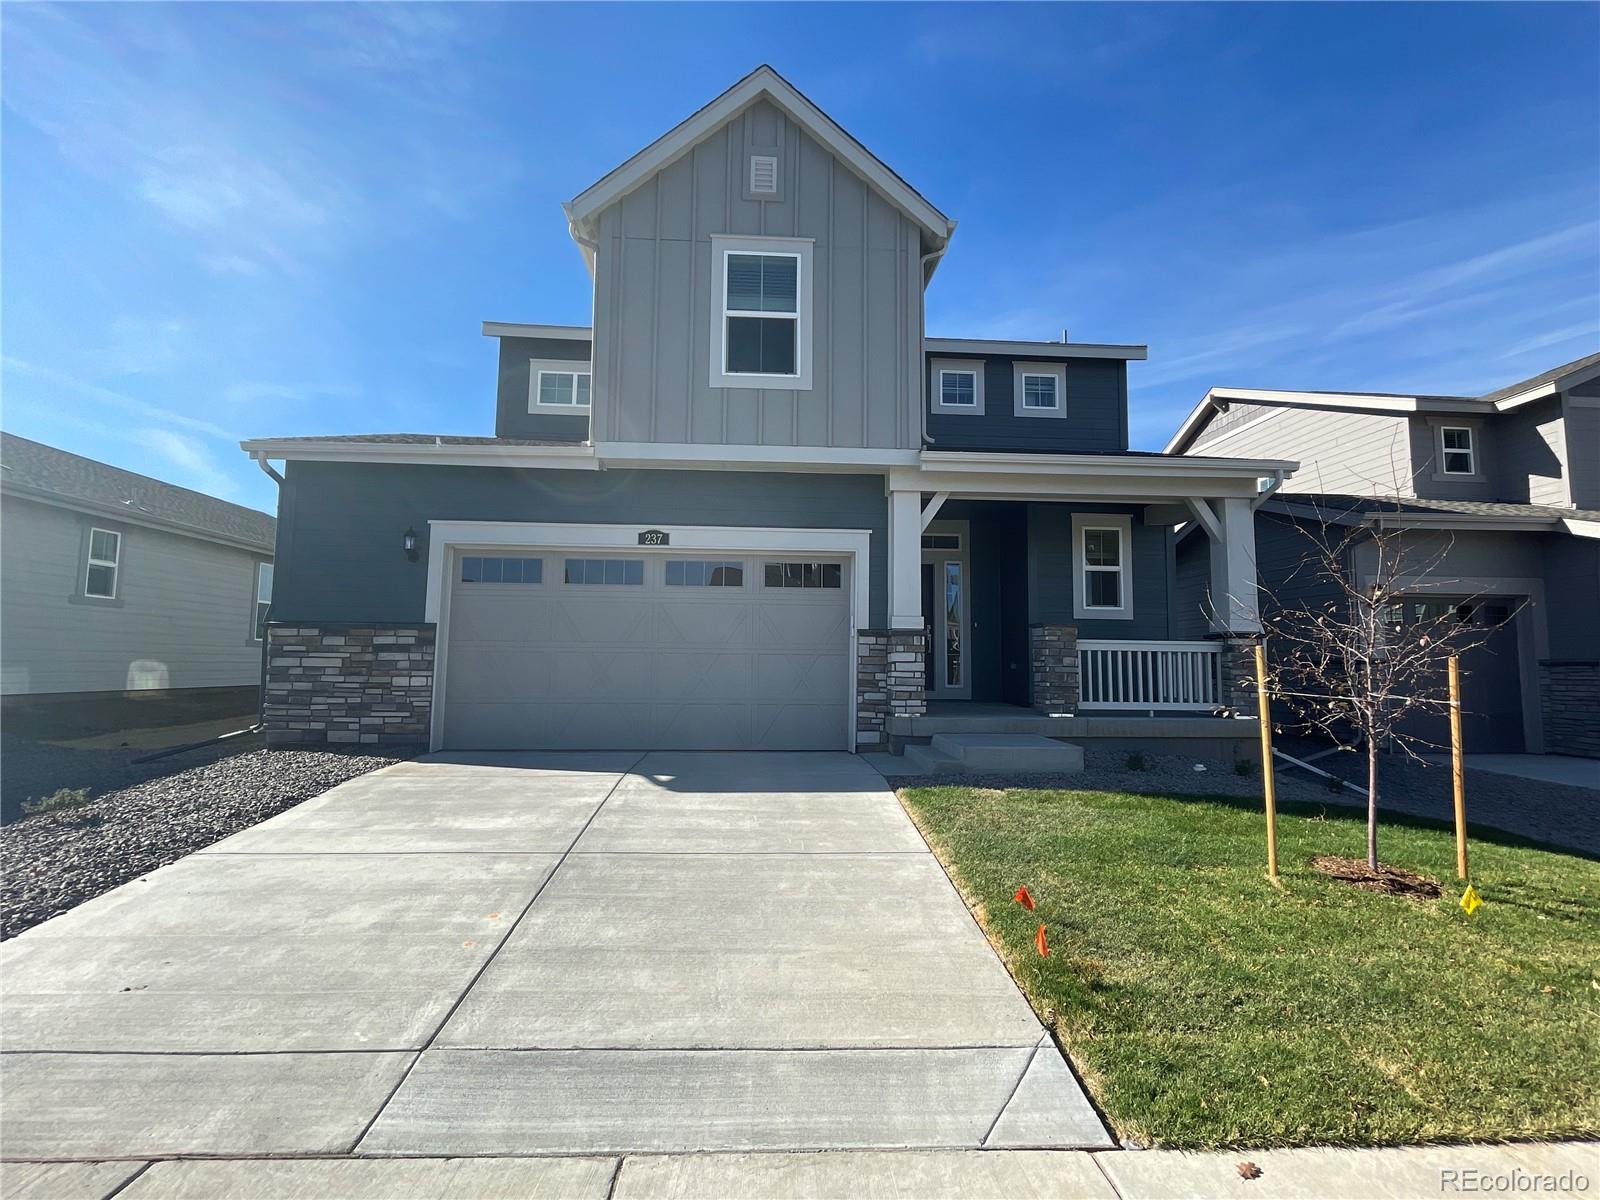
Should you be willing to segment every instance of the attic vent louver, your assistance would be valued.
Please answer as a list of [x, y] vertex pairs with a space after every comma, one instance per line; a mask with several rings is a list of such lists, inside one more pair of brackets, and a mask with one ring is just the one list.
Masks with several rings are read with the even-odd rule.
[[772, 195], [778, 192], [778, 160], [776, 156], [754, 155], [750, 159], [750, 175], [749, 190], [753, 195], [760, 194]]

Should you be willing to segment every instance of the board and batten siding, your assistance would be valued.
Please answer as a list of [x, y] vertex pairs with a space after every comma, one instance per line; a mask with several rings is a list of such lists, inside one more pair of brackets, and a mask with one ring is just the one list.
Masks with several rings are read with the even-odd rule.
[[[595, 280], [594, 416], [596, 441], [861, 448], [910, 448], [920, 436], [922, 288], [920, 231], [914, 223], [769, 102], [759, 101], [600, 214]], [[813, 238], [813, 388], [803, 391], [710, 387], [712, 321], [720, 320], [720, 289], [712, 258], [713, 235]], [[749, 153], [777, 154], [782, 188], [777, 199], [748, 200], [744, 185]]]
[[1284, 491], [1368, 495], [1414, 496], [1410, 471], [1410, 448], [1406, 416], [1241, 404], [1235, 402], [1229, 409], [1251, 408], [1251, 418], [1236, 418], [1220, 433], [1208, 424], [1186, 453], [1194, 455], [1245, 458], [1296, 459], [1301, 465]]
[[[250, 686], [259, 681], [261, 644], [253, 640], [256, 565], [271, 556], [7, 495], [0, 503], [0, 575], [0, 688], [6, 696]], [[108, 602], [83, 597], [84, 553], [90, 526], [122, 534], [116, 598]]]

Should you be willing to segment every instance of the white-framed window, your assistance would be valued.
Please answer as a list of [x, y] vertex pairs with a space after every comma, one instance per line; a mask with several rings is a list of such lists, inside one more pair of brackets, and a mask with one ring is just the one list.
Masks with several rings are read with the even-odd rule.
[[799, 561], [764, 561], [763, 566], [763, 587], [770, 589], [837, 589], [842, 587], [842, 566], [838, 563]]
[[591, 371], [588, 363], [553, 360], [531, 360], [530, 365], [529, 412], [560, 413], [572, 415], [587, 415], [591, 405]]
[[488, 556], [473, 555], [462, 557], [460, 561], [460, 581], [464, 584], [502, 583], [535, 585], [542, 583], [543, 558], [520, 556]]
[[1439, 459], [1442, 474], [1452, 476], [1473, 476], [1478, 475], [1474, 431], [1470, 426], [1447, 426], [1439, 426]]
[[116, 599], [118, 591], [121, 534], [115, 531], [92, 527], [90, 531], [84, 582], [84, 596], [106, 599]]
[[1074, 589], [1074, 616], [1081, 619], [1132, 619], [1133, 613], [1131, 554], [1131, 517], [1125, 515], [1073, 513], [1071, 520], [1075, 572]]
[[564, 560], [563, 582], [568, 585], [601, 586], [641, 586], [644, 582], [644, 559], [589, 559], [572, 557]]
[[664, 569], [664, 584], [669, 587], [743, 588], [744, 584], [744, 562], [737, 560], [667, 559]]
[[983, 362], [974, 360], [936, 360], [933, 365], [931, 412], [961, 415], [983, 415], [985, 404]]
[[259, 641], [263, 639], [271, 601], [273, 581], [273, 563], [262, 562], [256, 564], [255, 579], [255, 600], [253, 618], [253, 640]]
[[722, 235], [712, 237], [713, 268], [719, 315], [712, 328], [711, 386], [804, 390], [811, 388], [812, 301], [811, 260], [813, 243], [810, 239], [745, 237]]
[[1065, 370], [1063, 366], [1051, 364], [1029, 364], [1019, 363], [1014, 365], [1014, 412], [1018, 417], [1064, 417], [1066, 413], [1065, 388]]

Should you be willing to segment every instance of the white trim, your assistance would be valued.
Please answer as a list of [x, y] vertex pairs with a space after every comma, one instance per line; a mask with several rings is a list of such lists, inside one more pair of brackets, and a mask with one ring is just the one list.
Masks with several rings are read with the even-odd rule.
[[591, 222], [600, 212], [675, 161], [754, 102], [765, 97], [923, 228], [937, 249], [948, 241], [956, 224], [938, 210], [773, 69], [763, 64], [681, 123], [624, 162], [563, 206], [571, 226], [592, 240], [595, 231]]
[[[122, 535], [119, 531], [91, 525], [86, 547], [82, 594], [85, 598], [99, 600], [114, 600], [118, 598], [120, 586], [120, 554]], [[94, 593], [89, 591], [88, 580], [90, 569], [97, 567], [110, 567], [112, 572], [111, 589], [109, 594]], [[115, 539], [113, 556], [109, 559], [96, 558], [94, 554], [94, 538], [96, 533], [104, 534]]]
[[[780, 164], [778, 155], [751, 154], [748, 160], [748, 174], [746, 190], [751, 196], [768, 196], [776, 198], [780, 195]], [[764, 172], [771, 172], [767, 179], [769, 186], [760, 186]]]
[[[710, 331], [710, 386], [714, 388], [742, 388], [803, 391], [812, 389], [813, 303], [812, 269], [814, 238], [764, 237], [718, 234], [710, 238], [718, 301]], [[791, 258], [796, 264], [796, 307], [793, 313], [728, 309], [727, 297], [729, 257], [735, 254]], [[727, 329], [730, 318], [764, 319], [792, 319], [795, 324], [795, 371], [791, 374], [740, 373], [727, 370]]]
[[252, 440], [239, 443], [242, 449], [258, 458], [310, 461], [370, 462], [439, 465], [479, 465], [522, 468], [545, 468], [575, 470], [599, 470], [593, 446], [586, 443], [561, 446], [426, 443]]
[[1566, 532], [1581, 537], [1600, 539], [1600, 521], [1571, 518], [1564, 518], [1559, 523]]
[[1240, 423], [1216, 434], [1204, 443], [1204, 447], [1196, 447], [1196, 454], [1209, 453], [1210, 448], [1243, 432], [1259, 425], [1284, 410], [1280, 407], [1270, 406], [1258, 406], [1258, 411]]
[[1494, 412], [1494, 406], [1487, 402], [1467, 397], [1424, 397], [1392, 395], [1229, 388], [1216, 387], [1208, 390], [1186, 417], [1164, 448], [1166, 454], [1184, 453], [1202, 425], [1209, 421], [1209, 414], [1228, 402], [1244, 402], [1278, 407], [1301, 408], [1324, 408], [1381, 413], [1438, 413], [1481, 414]]
[[255, 568], [253, 594], [250, 615], [250, 642], [260, 643], [264, 638], [256, 631], [265, 624], [257, 619], [260, 606], [265, 602], [268, 606], [270, 617], [271, 587], [269, 583], [267, 599], [263, 601], [261, 597], [261, 581], [263, 572], [273, 572], [274, 564], [272, 560], [259, 560], [254, 563]]
[[[592, 410], [592, 366], [589, 360], [563, 360], [529, 359], [529, 413], [545, 413], [588, 417]], [[542, 380], [545, 375], [568, 375], [573, 377], [573, 387], [574, 403], [565, 405], [545, 403], [541, 400], [542, 390]], [[590, 379], [590, 403], [577, 404], [577, 379], [580, 375]]]
[[1134, 345], [1019, 341], [964, 338], [924, 338], [924, 348], [929, 354], [970, 355], [991, 355], [1038, 360], [1060, 360], [1076, 358], [1090, 358], [1124, 360], [1146, 360], [1149, 349], [1143, 345]]
[[593, 334], [592, 327], [483, 321], [481, 335], [491, 337], [537, 338], [557, 340], [592, 341]]
[[448, 634], [452, 553], [463, 547], [491, 549], [513, 547], [556, 551], [593, 550], [605, 553], [627, 552], [630, 557], [671, 556], [706, 552], [755, 554], [806, 553], [849, 559], [852, 619], [848, 646], [846, 750], [855, 751], [857, 631], [870, 627], [871, 532], [867, 530], [655, 525], [669, 536], [669, 545], [645, 547], [636, 544], [642, 525], [429, 520], [425, 620], [435, 625], [435, 666], [430, 723], [430, 748], [437, 751], [442, 745]]
[[[1436, 459], [1434, 479], [1462, 482], [1480, 482], [1484, 480], [1478, 447], [1478, 424], [1433, 422]], [[1451, 471], [1448, 466], [1448, 454], [1466, 453], [1468, 457], [1469, 467], [1468, 471]], [[1445, 444], [1446, 431], [1467, 433], [1467, 444], [1465, 448], [1448, 448]]]
[[[1127, 515], [1074, 512], [1071, 517], [1073, 576], [1072, 593], [1074, 617], [1079, 620], [1101, 619], [1114, 620], [1132, 620], [1134, 613], [1131, 517]], [[1118, 564], [1115, 568], [1093, 567], [1086, 560], [1085, 546], [1086, 534], [1091, 530], [1109, 530], [1118, 533]], [[1088, 602], [1088, 574], [1092, 571], [1099, 573], [1115, 573], [1119, 579], [1119, 604], [1114, 607], [1091, 606]]]
[[1150, 455], [1014, 453], [923, 450], [919, 457], [923, 464], [937, 469], [990, 471], [1007, 469], [1030, 470], [1042, 467], [1060, 473], [1097, 473], [1111, 471], [1116, 473], [1187, 478], [1203, 475], [1233, 475], [1248, 476], [1254, 489], [1257, 477], [1277, 471], [1292, 472], [1301, 464], [1291, 460], [1194, 456], [1163, 457]]
[[[981, 416], [985, 414], [985, 390], [984, 383], [985, 365], [982, 360], [960, 359], [931, 359], [933, 384], [929, 410], [934, 413], [964, 416]], [[973, 377], [974, 403], [969, 405], [947, 404], [943, 398], [943, 381], [946, 374], [967, 374]]]
[[[919, 593], [920, 597], [920, 568], [932, 565], [934, 569], [934, 592], [936, 612], [923, 614], [931, 644], [935, 678], [924, 683], [928, 698], [970, 699], [972, 690], [972, 589], [970, 522], [965, 520], [930, 521], [920, 533]], [[961, 683], [948, 686], [948, 642], [943, 629], [948, 565], [954, 563], [960, 572], [961, 601], [959, 621]], [[921, 537], [940, 534], [957, 537], [957, 546], [953, 549], [934, 549], [921, 546]]]
[[[1013, 387], [1014, 415], [1020, 418], [1065, 418], [1067, 414], [1066, 387], [1066, 369], [1064, 365], [1042, 365], [1035, 363], [1015, 362], [1013, 366]], [[1054, 386], [1054, 405], [1049, 407], [1029, 407], [1024, 404], [1026, 383], [1029, 379], [1052, 379]]]

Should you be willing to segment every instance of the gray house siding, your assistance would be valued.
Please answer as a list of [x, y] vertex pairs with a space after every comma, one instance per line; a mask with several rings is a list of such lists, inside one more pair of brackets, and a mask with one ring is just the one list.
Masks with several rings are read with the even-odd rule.
[[1487, 468], [1494, 482], [1492, 499], [1564, 507], [1571, 504], [1567, 463], [1569, 459], [1568, 429], [1563, 417], [1563, 405], [1560, 397], [1552, 397], [1491, 420], [1484, 429], [1484, 451], [1492, 456]]
[[589, 342], [560, 339], [501, 337], [499, 341], [495, 436], [505, 438], [558, 439], [586, 440], [590, 434], [588, 412], [572, 416], [544, 413], [530, 413], [531, 381], [530, 363], [536, 360], [570, 361], [588, 366], [591, 352]]
[[[1138, 508], [1126, 506], [1040, 503], [1027, 505], [1027, 528], [1030, 623], [1077, 625], [1079, 639], [1161, 639], [1170, 638], [1169, 533], [1165, 527], [1144, 525]], [[1074, 512], [1131, 516], [1133, 616], [1129, 619], [1081, 619], [1074, 617], [1074, 598], [1080, 583], [1073, 563], [1071, 521]]]
[[1544, 535], [1544, 573], [1550, 659], [1600, 663], [1600, 548], [1600, 540], [1563, 535]]
[[[256, 564], [270, 559], [265, 555], [9, 495], [0, 502], [0, 577], [0, 683], [6, 696], [251, 686], [259, 680], [260, 643], [253, 640]], [[122, 534], [115, 599], [103, 600], [83, 596], [83, 573], [90, 526]]]
[[927, 358], [928, 436], [933, 448], [943, 450], [1031, 450], [1061, 453], [1118, 451], [1127, 449], [1127, 410], [1126, 363], [1103, 359], [1072, 359], [1065, 362], [1065, 416], [1059, 419], [1020, 417], [1015, 414], [1015, 364], [1029, 361], [997, 356], [984, 356], [984, 403], [981, 415], [932, 411], [937, 398], [936, 364], [942, 357], [931, 355]]
[[[594, 425], [598, 441], [910, 449], [919, 434], [922, 305], [921, 236], [917, 226], [772, 105], [762, 100], [601, 214], [595, 285]], [[712, 259], [713, 235], [814, 238], [813, 388], [804, 392], [710, 387], [711, 329], [720, 316], [720, 293]], [[754, 150], [778, 155], [781, 191], [773, 200], [748, 199], [744, 185], [745, 156]]]
[[1600, 381], [1573, 389], [1565, 403], [1567, 448], [1573, 507], [1600, 511]]
[[1300, 468], [1286, 486], [1285, 491], [1412, 496], [1410, 450], [1406, 417], [1393, 415], [1235, 404], [1229, 412], [1247, 407], [1258, 420], [1235, 418], [1230, 428], [1217, 432], [1210, 426], [1203, 430], [1188, 453], [1201, 455], [1299, 460]]
[[425, 615], [427, 557], [410, 563], [401, 549], [401, 534], [410, 526], [426, 539], [429, 519], [657, 525], [709, 525], [868, 529], [871, 533], [871, 621], [880, 627], [886, 620], [887, 510], [881, 477], [667, 470], [586, 471], [290, 461], [279, 509], [279, 573], [275, 583], [274, 620], [290, 622], [421, 622]]

